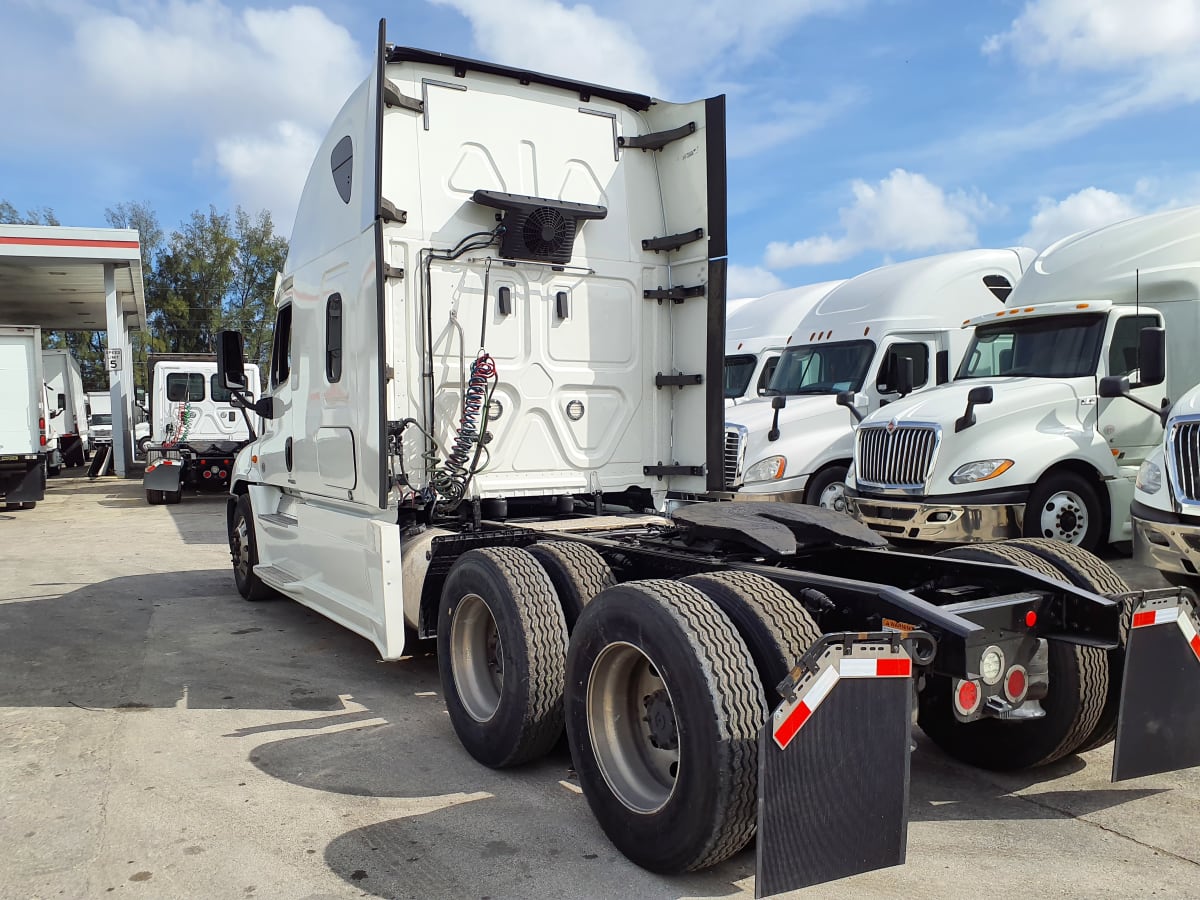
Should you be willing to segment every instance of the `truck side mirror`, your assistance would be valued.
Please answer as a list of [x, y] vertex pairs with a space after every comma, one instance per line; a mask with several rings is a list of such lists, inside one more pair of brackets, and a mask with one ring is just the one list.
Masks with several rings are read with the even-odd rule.
[[837, 393], [836, 398], [837, 405], [842, 406], [848, 409], [857, 421], [862, 421], [864, 417], [864, 413], [857, 408], [856, 400], [858, 396], [853, 390], [845, 390]]
[[780, 436], [779, 426], [778, 428], [780, 410], [786, 407], [786, 396], [782, 395], [777, 395], [772, 398], [772, 407], [774, 411], [772, 425], [767, 435], [768, 441], [772, 442], [778, 440]]
[[236, 331], [222, 331], [217, 334], [218, 344], [217, 364], [218, 368], [218, 381], [227, 391], [244, 391], [247, 387], [247, 379], [244, 365], [242, 335]]
[[1145, 387], [1161, 384], [1165, 379], [1165, 329], [1158, 327], [1146, 327], [1141, 330], [1139, 336], [1139, 365], [1140, 375], [1137, 387]]
[[1098, 388], [1099, 396], [1103, 398], [1114, 398], [1123, 396], [1129, 392], [1130, 385], [1127, 377], [1121, 376], [1105, 376], [1100, 379]]
[[259, 399], [248, 407], [263, 419], [272, 419], [276, 418], [281, 414], [274, 396], [268, 396]]
[[974, 425], [977, 420], [974, 412], [975, 406], [991, 404], [994, 398], [993, 386], [979, 386], [971, 389], [968, 394], [966, 408], [963, 415], [955, 422], [955, 433], [960, 432]]

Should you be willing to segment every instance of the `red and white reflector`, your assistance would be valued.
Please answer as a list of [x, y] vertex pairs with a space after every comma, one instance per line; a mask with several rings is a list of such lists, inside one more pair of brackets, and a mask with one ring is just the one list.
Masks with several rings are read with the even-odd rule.
[[1177, 618], [1178, 625], [1194, 654], [1199, 661], [1200, 659], [1200, 633], [1197, 628], [1196, 624], [1192, 621], [1191, 617], [1185, 614]]
[[780, 749], [785, 749], [827, 696], [842, 678], [902, 677], [909, 678], [912, 674], [912, 662], [905, 652], [894, 654], [889, 651], [887, 656], [873, 657], [860, 656], [836, 659], [828, 655], [822, 658], [821, 667], [815, 676], [811, 676], [801, 685], [792, 701], [787, 701], [776, 711], [776, 721], [773, 737]]
[[1173, 623], [1176, 623], [1196, 658], [1200, 661], [1200, 631], [1188, 610], [1174, 606], [1170, 607], [1144, 610], [1134, 613], [1131, 624], [1133, 628], [1140, 628]]

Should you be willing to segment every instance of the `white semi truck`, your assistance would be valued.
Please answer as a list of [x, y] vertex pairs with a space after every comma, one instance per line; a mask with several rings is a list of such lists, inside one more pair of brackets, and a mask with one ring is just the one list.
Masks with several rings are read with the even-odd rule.
[[46, 480], [46, 450], [47, 442], [40, 329], [35, 327], [0, 326], [0, 498], [6, 509], [33, 508], [44, 496]]
[[[970, 250], [908, 261], [865, 272], [828, 292], [799, 323], [789, 338], [764, 398], [728, 410], [724, 432], [724, 486], [715, 496], [725, 499], [804, 502], [845, 512], [844, 482], [853, 452], [855, 414], [839, 406], [839, 395], [853, 391], [858, 416], [949, 380], [969, 341], [959, 328], [964, 317], [997, 311], [1036, 254], [1030, 248]], [[911, 377], [902, 367], [911, 363]]]
[[280, 281], [268, 391], [255, 403], [236, 392], [248, 386], [238, 333], [220, 335], [220, 382], [267, 420], [262, 434], [236, 454], [227, 515], [236, 588], [249, 601], [280, 591], [369, 639], [385, 661], [404, 656], [406, 628], [435, 639], [449, 720], [463, 746], [484, 765], [503, 768], [541, 757], [566, 733], [584, 797], [607, 836], [635, 863], [668, 874], [701, 868], [733, 855], [757, 834], [760, 896], [903, 861], [911, 719], [915, 694], [922, 726], [947, 752], [980, 765], [1014, 769], [1044, 763], [1117, 737], [1118, 778], [1192, 764], [1200, 749], [1166, 731], [1144, 739], [1144, 720], [1193, 722], [1199, 691], [1150, 692], [1136, 710], [1119, 708], [1119, 686], [1141, 691], [1160, 674], [1160, 655], [1134, 653], [1157, 637], [1173, 660], [1192, 652], [1164, 626], [1141, 629], [1122, 644], [1122, 610], [1164, 609], [1193, 622], [1192, 600], [1179, 589], [1132, 593], [1100, 561], [1047, 546], [971, 548], [989, 563], [888, 552], [878, 536], [837, 512], [791, 504], [690, 504], [670, 520], [654, 514], [669, 490], [698, 491], [721, 486], [725, 255], [724, 98], [682, 104], [520, 69], [387, 44], [381, 23], [375, 70], [344, 105], [319, 149], [299, 202], [288, 259]]
[[[216, 358], [206, 354], [151, 354], [147, 357], [150, 439], [138, 447], [148, 456], [143, 482], [148, 504], [155, 505], [180, 503], [184, 487], [207, 491], [224, 491], [228, 489], [235, 453], [256, 434], [248, 411], [231, 406], [231, 394], [218, 380]], [[256, 396], [260, 386], [258, 366], [247, 365], [246, 397]]]
[[[866, 418], [859, 426], [849, 502], [851, 513], [881, 534], [899, 539], [961, 542], [1039, 536], [1095, 549], [1107, 543], [1131, 541], [1129, 513], [1138, 468], [1162, 437], [1159, 408], [1164, 396], [1176, 396], [1200, 379], [1195, 337], [1200, 331], [1200, 208], [1187, 208], [1135, 219], [1064, 239], [1043, 252], [1011, 294], [1003, 311], [970, 319], [971, 344], [952, 384], [893, 405]], [[1143, 340], [1160, 341], [1166, 328], [1166, 377], [1145, 370]], [[1103, 390], [1104, 380], [1126, 378], [1133, 386], [1126, 398]]]
[[791, 340], [794, 329], [818, 301], [842, 282], [832, 281], [782, 290], [755, 299], [727, 315], [724, 379], [724, 395], [727, 406], [736, 405], [741, 401], [759, 398], [766, 392], [780, 355]]
[[63, 466], [80, 466], [86, 462], [90, 442], [86, 396], [78, 363], [67, 349], [47, 349], [42, 351], [44, 387], [48, 412], [47, 421], [47, 466], [50, 474], [57, 474]]

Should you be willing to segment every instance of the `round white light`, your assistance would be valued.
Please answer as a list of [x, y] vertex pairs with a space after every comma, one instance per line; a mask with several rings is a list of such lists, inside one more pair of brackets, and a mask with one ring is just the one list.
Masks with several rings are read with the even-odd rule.
[[487, 409], [489, 421], [494, 421], [499, 419], [503, 413], [504, 408], [501, 402], [496, 399], [494, 399], [489, 402]]
[[565, 411], [568, 418], [572, 421], [579, 421], [583, 417], [585, 409], [582, 402], [578, 400], [572, 400], [567, 403]]
[[982, 655], [980, 665], [980, 674], [983, 681], [989, 685], [995, 685], [1000, 681], [1004, 670], [1004, 655], [998, 647], [993, 646], [986, 649]]

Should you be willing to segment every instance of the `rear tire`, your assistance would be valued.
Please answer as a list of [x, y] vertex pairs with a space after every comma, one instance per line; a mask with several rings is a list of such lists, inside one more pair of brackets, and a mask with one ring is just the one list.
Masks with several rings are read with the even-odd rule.
[[164, 492], [161, 490], [147, 489], [146, 494], [147, 503], [150, 505], [162, 505], [164, 502]]
[[163, 491], [163, 503], [170, 505], [180, 504], [182, 497], [182, 486], [173, 491]]
[[612, 843], [632, 862], [654, 872], [674, 874], [715, 865], [743, 848], [755, 834], [759, 731], [768, 714], [750, 654], [729, 619], [695, 587], [677, 581], [653, 580], [622, 584], [606, 590], [590, 603], [577, 622], [567, 661], [567, 735], [583, 792], [596, 819]]
[[37, 501], [25, 501], [20, 503], [20, 508], [23, 510], [30, 510], [35, 508], [37, 504]]
[[229, 539], [231, 557], [237, 589], [243, 598], [249, 601], [258, 602], [274, 596], [275, 592], [260, 580], [254, 572], [254, 567], [259, 563], [251, 502], [248, 494], [242, 494], [236, 501], [233, 518], [230, 524]]
[[776, 688], [803, 655], [821, 636], [821, 631], [799, 601], [775, 582], [755, 573], [727, 571], [686, 577], [681, 582], [698, 588], [729, 618], [750, 652], [763, 689], [768, 709], [774, 709], [782, 700]]
[[451, 722], [461, 743], [478, 762], [493, 768], [513, 766], [541, 757], [556, 744], [563, 730], [564, 673], [568, 639], [566, 623], [549, 577], [530, 552], [516, 547], [494, 547], [468, 551], [453, 563], [440, 596], [437, 636], [438, 662], [444, 696]]
[[[930, 739], [946, 753], [963, 762], [986, 769], [1013, 770], [1044, 766], [1076, 751], [1093, 734], [1100, 719], [1108, 693], [1107, 657], [1104, 650], [1048, 639], [1049, 689], [1041, 703], [1046, 716], [1031, 721], [1013, 722], [989, 718], [963, 724], [955, 719], [949, 677], [931, 675], [921, 693], [918, 724]], [[1018, 566], [1057, 580], [1063, 578], [1056, 567], [1025, 549], [1007, 544], [979, 544], [956, 547], [940, 552], [937, 556]]]
[[[1023, 538], [1008, 542], [1010, 546], [1017, 546], [1045, 560], [1059, 570], [1064, 580], [1076, 587], [1102, 595], [1127, 593], [1130, 587], [1113, 568], [1091, 553], [1078, 546], [1043, 538]], [[1075, 752], [1082, 753], [1112, 741], [1116, 735], [1125, 657], [1125, 648], [1132, 619], [1132, 605], [1126, 602], [1121, 614], [1118, 648], [1107, 651], [1109, 672], [1108, 692], [1101, 718], [1093, 731]]]
[[581, 612], [588, 602], [605, 589], [617, 583], [610, 568], [600, 554], [586, 545], [569, 541], [554, 541], [534, 544], [527, 548], [548, 575], [562, 607], [568, 631], [572, 630]]
[[146, 436], [139, 439], [136, 443], [136, 445], [139, 456], [146, 457], [147, 453], [147, 449], [150, 443], [150, 437]]

